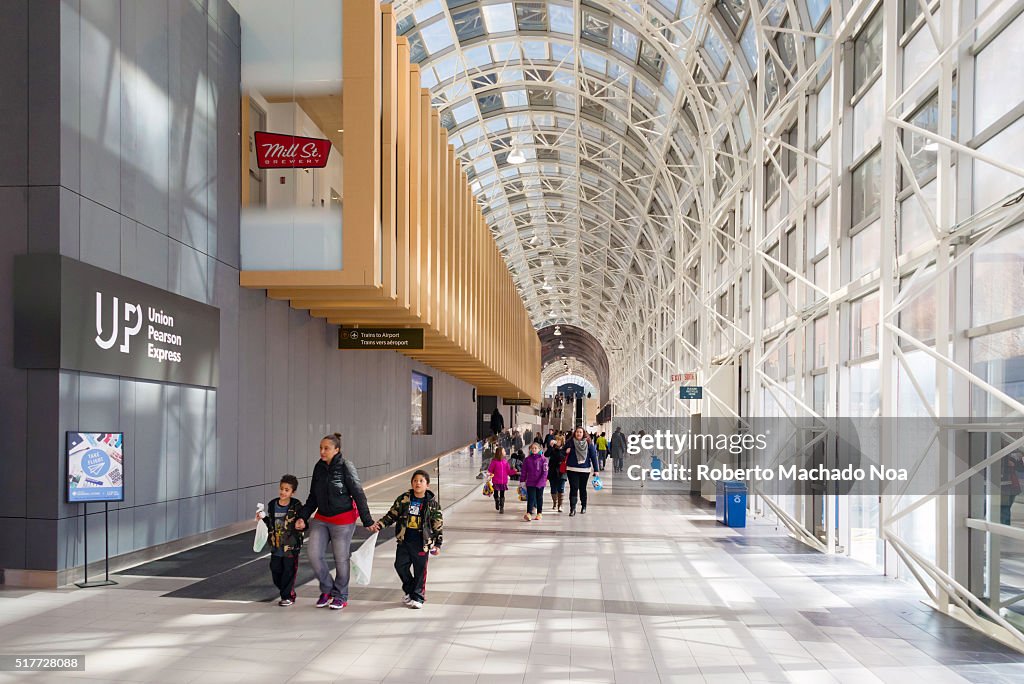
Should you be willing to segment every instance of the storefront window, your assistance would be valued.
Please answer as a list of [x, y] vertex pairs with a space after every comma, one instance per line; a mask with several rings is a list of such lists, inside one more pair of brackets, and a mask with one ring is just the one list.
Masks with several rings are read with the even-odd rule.
[[411, 414], [411, 432], [415, 435], [432, 435], [432, 377], [413, 371], [412, 375]]

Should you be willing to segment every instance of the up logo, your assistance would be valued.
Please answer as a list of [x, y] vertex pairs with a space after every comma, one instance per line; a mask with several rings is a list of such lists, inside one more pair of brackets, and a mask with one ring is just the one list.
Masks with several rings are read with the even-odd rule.
[[130, 352], [130, 338], [139, 332], [143, 322], [142, 309], [140, 305], [124, 302], [123, 313], [119, 313], [119, 297], [113, 296], [113, 301], [110, 332], [108, 337], [104, 339], [103, 322], [103, 293], [96, 291], [96, 325], [97, 335], [94, 340], [101, 349], [110, 349], [116, 342], [119, 335], [119, 328], [123, 329], [123, 340], [118, 350], [126, 354]]

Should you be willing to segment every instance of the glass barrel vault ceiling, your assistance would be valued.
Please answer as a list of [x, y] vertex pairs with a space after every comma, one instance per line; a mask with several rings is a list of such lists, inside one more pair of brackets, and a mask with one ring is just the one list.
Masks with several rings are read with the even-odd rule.
[[[598, 321], [617, 330], [629, 330], [622, 313], [654, 309], [673, 281], [677, 237], [701, 216], [702, 192], [721, 193], [731, 178], [749, 167], [751, 116], [760, 49], [764, 54], [764, 105], [770, 111], [815, 55], [814, 43], [792, 27], [815, 26], [828, 6], [827, 0], [697, 2], [693, 0], [530, 0], [395, 0], [399, 33], [408, 39], [412, 59], [421, 65], [423, 86], [429, 88], [537, 329], [560, 321], [585, 326]], [[507, 160], [514, 146], [527, 160], [518, 166]]]

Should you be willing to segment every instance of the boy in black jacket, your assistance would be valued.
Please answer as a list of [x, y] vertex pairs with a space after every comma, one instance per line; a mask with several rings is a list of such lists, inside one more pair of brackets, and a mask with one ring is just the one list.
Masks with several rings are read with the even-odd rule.
[[402, 582], [404, 594], [403, 603], [410, 608], [421, 609], [425, 601], [425, 585], [429, 555], [438, 555], [442, 542], [443, 515], [439, 502], [428, 488], [429, 474], [422, 470], [416, 470], [411, 479], [411, 489], [397, 498], [388, 512], [369, 528], [372, 533], [397, 522], [396, 539], [398, 544], [394, 566]]
[[279, 486], [279, 498], [268, 502], [265, 513], [261, 514], [269, 530], [268, 540], [271, 547], [270, 565], [273, 581], [280, 593], [279, 606], [292, 606], [295, 600], [294, 586], [302, 541], [302, 533], [296, 529], [296, 522], [300, 517], [302, 502], [292, 496], [298, 487], [298, 480], [294, 475], [286, 474], [281, 479]]

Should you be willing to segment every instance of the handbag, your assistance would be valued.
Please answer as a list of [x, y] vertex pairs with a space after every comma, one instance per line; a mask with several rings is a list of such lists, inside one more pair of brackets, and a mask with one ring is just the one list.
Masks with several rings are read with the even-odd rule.
[[520, 501], [526, 501], [527, 497], [527, 491], [525, 485], [521, 484], [518, 489], [518, 497]]
[[595, 475], [593, 478], [593, 486], [595, 491], [600, 491], [603, 489], [603, 485], [602, 481], [600, 477]]
[[489, 479], [484, 485], [482, 491], [483, 496], [488, 497], [492, 496], [494, 490], [492, 484]]

